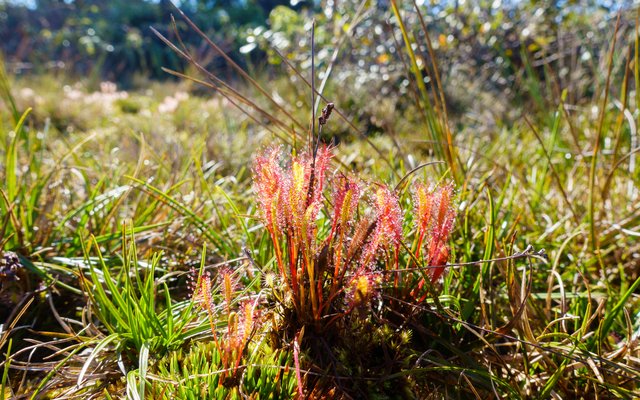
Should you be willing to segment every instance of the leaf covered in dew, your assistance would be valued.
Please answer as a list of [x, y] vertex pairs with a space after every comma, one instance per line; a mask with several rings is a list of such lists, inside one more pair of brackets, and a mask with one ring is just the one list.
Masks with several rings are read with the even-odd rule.
[[279, 232], [290, 229], [300, 235], [304, 232], [309, 237], [312, 233], [312, 227], [322, 204], [322, 194], [331, 157], [331, 148], [324, 146], [319, 148], [315, 158], [310, 154], [305, 152], [289, 157], [285, 156], [281, 146], [268, 148], [263, 154], [256, 157], [253, 170], [254, 174], [254, 185], [261, 211], [261, 216], [268, 229], [278, 229]]
[[418, 246], [417, 255], [422, 256], [422, 247], [426, 248], [427, 252], [425, 258], [427, 265], [431, 267], [442, 267], [440, 268], [430, 268], [431, 280], [436, 281], [444, 271], [444, 266], [448, 260], [450, 252], [447, 243], [455, 221], [455, 211], [452, 203], [454, 194], [453, 184], [446, 184], [431, 188], [423, 183], [416, 183], [413, 190], [414, 215], [416, 228], [418, 232]]
[[334, 214], [332, 228], [332, 235], [337, 227], [342, 226], [344, 230], [348, 224], [352, 224], [354, 216], [361, 198], [362, 190], [361, 186], [357, 180], [351, 177], [340, 175], [336, 180], [333, 188]]
[[281, 147], [271, 147], [255, 159], [253, 170], [254, 177], [253, 182], [259, 205], [262, 218], [268, 229], [281, 228], [284, 224], [283, 217], [281, 214], [282, 210], [278, 206], [280, 201], [284, 176], [281, 165]]
[[211, 280], [210, 275], [207, 273], [201, 276], [198, 280], [195, 287], [193, 289], [193, 298], [196, 303], [204, 310], [212, 310], [213, 308], [212, 294], [211, 293], [213, 289]]
[[382, 185], [377, 187], [375, 194], [373, 197], [374, 227], [372, 232], [363, 252], [361, 259], [361, 265], [366, 266], [375, 261], [376, 256], [379, 251], [398, 246], [402, 239], [402, 212], [397, 194], [388, 187]]

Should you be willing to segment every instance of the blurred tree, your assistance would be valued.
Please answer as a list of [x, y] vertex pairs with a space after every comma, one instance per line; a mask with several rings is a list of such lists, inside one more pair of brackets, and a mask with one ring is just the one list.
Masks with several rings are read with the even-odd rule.
[[[618, 11], [632, 8], [632, 0], [476, 0], [456, 1], [416, 0], [426, 21], [443, 73], [460, 73], [464, 76], [475, 75], [485, 85], [484, 90], [509, 91], [529, 60], [537, 78], [544, 79], [543, 67], [550, 62], [569, 73], [559, 77], [561, 89], [573, 81], [592, 82], [592, 76], [576, 79], [590, 69], [579, 66], [590, 57], [597, 58], [599, 46], [588, 47], [606, 40], [611, 28], [611, 15]], [[39, 71], [61, 66], [82, 74], [97, 71], [105, 78], [124, 82], [136, 73], [155, 78], [168, 76], [161, 71], [162, 66], [181, 69], [181, 61], [148, 30], [151, 25], [171, 38], [173, 34], [170, 17], [174, 10], [171, 0], [34, 0], [34, 7], [27, 7], [25, 1], [0, 1], [0, 47], [13, 69]], [[237, 61], [263, 60], [266, 51], [271, 62], [279, 61], [272, 49], [276, 48], [304, 68], [309, 66], [308, 10], [313, 12], [320, 28], [316, 32], [318, 66], [328, 62], [339, 37], [349, 30], [361, 0], [182, 0], [181, 7], [205, 33]], [[351, 32], [353, 49], [339, 52], [338, 64], [343, 66], [340, 76], [358, 81], [360, 85], [374, 84], [386, 87], [382, 92], [407, 89], [397, 83], [403, 79], [391, 30], [395, 22], [389, 15], [388, 0], [364, 2], [367, 16]], [[224, 64], [182, 21], [177, 21], [183, 40], [209, 68], [222, 68]], [[412, 1], [398, 2], [403, 9], [403, 18], [415, 35], [422, 60], [429, 66], [429, 58], [423, 34]], [[573, 87], [577, 95], [585, 88]]]
[[[155, 78], [168, 76], [161, 71], [161, 67], [180, 68], [181, 62], [170, 49], [155, 37], [148, 27], [152, 26], [171, 37], [173, 33], [170, 16], [176, 11], [170, 0], [112, 0], [107, 2], [100, 0], [36, 0], [30, 8], [23, 2], [0, 2], [0, 48], [16, 73], [27, 70], [39, 73], [51, 68], [62, 67], [84, 75], [94, 70], [105, 78], [120, 81], [127, 81], [136, 73]], [[182, 3], [182, 8], [204, 32], [240, 62], [246, 60], [246, 56], [240, 57], [233, 50], [239, 48], [244, 42], [246, 28], [264, 25], [271, 10], [279, 4], [286, 4], [287, 0], [190, 0]], [[216, 65], [216, 55], [202, 53], [201, 40], [192, 32], [183, 29], [183, 39], [187, 44], [191, 43], [198, 55]], [[184, 24], [178, 21], [180, 27], [185, 28]]]

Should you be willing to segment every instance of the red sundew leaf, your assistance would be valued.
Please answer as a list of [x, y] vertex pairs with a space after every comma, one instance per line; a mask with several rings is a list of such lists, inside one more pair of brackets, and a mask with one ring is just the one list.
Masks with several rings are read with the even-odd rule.
[[290, 158], [284, 157], [281, 147], [273, 147], [268, 149], [256, 158], [253, 169], [254, 175], [254, 186], [260, 206], [263, 221], [269, 229], [276, 225], [284, 232], [291, 229], [301, 239], [305, 233], [310, 242], [311, 236], [314, 232], [314, 225], [323, 200], [322, 194], [327, 173], [332, 155], [332, 148], [323, 146], [318, 151], [315, 161], [309, 153], [304, 152]]
[[243, 310], [242, 318], [243, 318], [242, 330], [241, 332], [243, 344], [244, 345], [248, 339], [257, 322], [258, 313], [254, 304], [250, 301], [246, 301], [243, 308], [242, 306], [240, 310]]
[[422, 183], [417, 183], [414, 187], [413, 199], [414, 205], [415, 224], [421, 237], [425, 236], [431, 228], [433, 221], [432, 217], [434, 198], [433, 191], [426, 185]]
[[385, 186], [378, 188], [376, 195], [376, 212], [378, 219], [377, 228], [384, 237], [383, 240], [384, 244], [397, 245], [400, 243], [402, 235], [402, 211], [399, 204], [399, 200], [395, 192]]
[[[448, 260], [450, 251], [447, 244], [455, 219], [455, 211], [452, 206], [453, 186], [449, 184], [439, 187], [433, 196], [435, 196], [436, 212], [433, 216], [434, 220], [433, 225], [433, 230], [430, 236], [430, 240], [428, 256], [428, 262], [430, 266], [445, 266]], [[436, 280], [444, 273], [444, 268], [432, 269], [432, 281]]]
[[431, 265], [434, 266], [442, 266], [440, 267], [431, 269], [431, 281], [434, 282], [438, 280], [440, 276], [444, 273], [446, 264], [448, 260], [449, 256], [449, 249], [444, 242], [439, 248], [438, 255], [434, 259]]
[[314, 179], [311, 197], [311, 201], [317, 201], [321, 199], [326, 177], [326, 174], [330, 164], [331, 159], [333, 156], [332, 152], [334, 148], [327, 146], [323, 146], [318, 149], [314, 165], [312, 160]]
[[196, 303], [200, 305], [203, 310], [209, 310], [213, 308], [212, 300], [211, 295], [212, 285], [210, 276], [208, 274], [204, 274], [204, 275], [200, 277], [199, 283], [197, 283], [193, 293], [192, 297]]
[[416, 183], [414, 187], [413, 200], [414, 204], [415, 222], [418, 233], [418, 247], [416, 251], [416, 256], [420, 255], [423, 244], [427, 247], [426, 263], [431, 267], [442, 267], [430, 269], [431, 280], [435, 282], [443, 273], [450, 254], [447, 244], [455, 219], [455, 211], [452, 204], [453, 194], [453, 184], [446, 184], [430, 190], [424, 183]]
[[360, 258], [362, 267], [365, 267], [374, 261], [376, 255], [380, 250], [399, 245], [402, 237], [402, 211], [399, 204], [399, 200], [395, 192], [390, 189], [386, 186], [379, 186], [376, 192], [373, 205], [375, 216], [375, 223], [374, 228]]
[[281, 151], [280, 147], [273, 147], [268, 149], [262, 154], [255, 158], [253, 171], [254, 179], [254, 189], [256, 193], [263, 221], [268, 229], [277, 226], [282, 226], [282, 221], [278, 213], [279, 207], [276, 205], [280, 202], [283, 178], [283, 172], [280, 165], [281, 157]]
[[345, 235], [348, 229], [352, 227], [355, 221], [354, 216], [357, 210], [361, 194], [361, 187], [355, 179], [341, 175], [335, 180], [333, 191], [334, 209], [331, 232], [328, 240], [332, 240], [335, 235]]

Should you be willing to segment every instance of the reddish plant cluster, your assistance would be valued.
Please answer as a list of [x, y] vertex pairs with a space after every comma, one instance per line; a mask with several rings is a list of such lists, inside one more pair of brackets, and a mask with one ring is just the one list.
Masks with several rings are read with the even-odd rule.
[[[386, 274], [384, 270], [401, 271], [400, 263], [403, 246], [403, 212], [397, 192], [384, 185], [376, 184], [372, 194], [366, 196], [363, 184], [353, 177], [338, 175], [329, 181], [331, 200], [325, 203], [323, 196], [332, 153], [330, 147], [320, 147], [315, 158], [311, 154], [303, 153], [286, 158], [281, 147], [272, 147], [257, 157], [254, 166], [254, 185], [260, 208], [260, 216], [272, 242], [281, 283], [300, 326], [312, 325], [316, 330], [326, 329], [335, 321], [370, 302], [378, 288], [388, 283], [395, 287], [412, 283], [413, 288], [409, 292], [422, 299], [425, 279], [415, 279], [415, 273], [409, 273], [411, 261], [404, 265], [407, 274]], [[447, 185], [431, 188], [419, 183], [413, 188], [414, 216], [417, 232], [411, 248], [410, 260], [418, 263], [417, 267], [434, 266], [439, 268], [429, 269], [431, 281], [435, 281], [443, 274], [449, 255], [447, 242], [452, 229], [455, 216], [452, 206], [453, 186]], [[318, 215], [326, 205], [325, 214], [331, 219], [327, 229], [321, 229]], [[362, 206], [363, 197], [369, 199], [368, 205]]]
[[[219, 274], [221, 290], [224, 300], [221, 309], [225, 316], [220, 316], [212, 295], [216, 289], [212, 280], [208, 274], [201, 275], [193, 294], [194, 299], [207, 314], [216, 349], [220, 357], [220, 363], [223, 369], [220, 381], [220, 386], [230, 381], [233, 386], [237, 380], [241, 365], [241, 361], [248, 345], [252, 334], [256, 328], [259, 321], [259, 311], [255, 302], [247, 301], [242, 302], [237, 308], [232, 307], [237, 284], [230, 269], [222, 269]], [[218, 318], [226, 318], [226, 331], [220, 337], [215, 325]]]

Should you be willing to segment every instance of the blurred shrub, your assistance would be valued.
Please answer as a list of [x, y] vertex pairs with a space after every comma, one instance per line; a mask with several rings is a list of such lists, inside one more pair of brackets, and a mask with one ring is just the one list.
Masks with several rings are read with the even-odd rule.
[[[12, 2], [0, 1], [0, 46], [13, 72], [32, 71], [36, 73], [58, 68], [84, 75], [94, 73], [105, 79], [119, 82], [128, 81], [136, 74], [143, 74], [152, 78], [167, 77], [160, 67], [180, 69], [184, 66], [168, 47], [156, 38], [148, 27], [152, 26], [170, 37], [172, 32], [171, 15], [177, 12], [168, 0], [114, 0], [110, 1], [90, 0], [37, 0], [33, 3], [20, 1]], [[249, 27], [263, 25], [271, 9], [286, 1], [280, 0], [215, 1], [211, 0], [181, 1], [182, 10], [192, 18], [205, 33], [233, 55], [238, 56], [233, 50], [245, 42], [242, 33]], [[192, 46], [195, 53], [210, 61], [211, 65], [215, 65], [217, 55], [202, 54], [202, 41], [192, 32], [182, 38], [188, 46]]]
[[[588, 96], [601, 78], [599, 60], [611, 36], [616, 12], [632, 9], [632, 0], [552, 0], [515, 2], [496, 0], [437, 1], [415, 0], [428, 30], [437, 59], [451, 113], [461, 110], [472, 110], [479, 96], [501, 93], [492, 110], [508, 113], [514, 101], [530, 101], [542, 107], [539, 90], [569, 90], [569, 103]], [[411, 101], [411, 83], [401, 57], [403, 45], [397, 21], [389, 10], [389, 0], [366, 1], [346, 0], [301, 1], [289, 0], [189, 0], [180, 2], [182, 10], [237, 63], [259, 67], [282, 64], [279, 53], [301, 70], [309, 70], [311, 47], [309, 31], [312, 18], [316, 19], [316, 61], [320, 80], [332, 61], [334, 66], [325, 93], [330, 93], [332, 88], [351, 88], [346, 97], [333, 99], [362, 112], [357, 118], [365, 122], [372, 132], [385, 130], [386, 121], [373, 120], [378, 103], [402, 111]], [[167, 78], [161, 67], [183, 70], [187, 67], [168, 47], [154, 37], [148, 26], [153, 26], [176, 43], [171, 20], [175, 10], [169, 0], [35, 0], [32, 8], [25, 1], [0, 2], [0, 46], [14, 72], [29, 70], [36, 72], [57, 68], [126, 84], [135, 75], [153, 78]], [[413, 1], [398, 1], [404, 22], [415, 39], [418, 65], [425, 70], [432, 67], [424, 31]], [[184, 42], [205, 67], [218, 73], [229, 65], [178, 18], [177, 23]], [[632, 34], [635, 15], [630, 11], [623, 14], [622, 34]]]
[[[560, 90], [569, 89], [569, 101], [574, 102], [590, 96], [595, 83], [601, 79], [601, 66], [597, 62], [605, 53], [613, 32], [617, 11], [622, 13], [621, 34], [631, 34], [634, 27], [635, 11], [631, 11], [632, 1], [590, 0], [552, 0], [515, 2], [496, 0], [437, 1], [415, 0], [422, 15], [436, 56], [449, 107], [452, 112], [472, 109], [480, 94], [500, 93], [501, 98], [494, 100], [507, 106], [514, 101], [541, 101], [537, 90], [551, 89], [559, 99]], [[365, 104], [353, 104], [360, 110], [366, 110], [372, 103], [391, 98], [400, 103], [394, 106], [402, 110], [404, 101], [412, 102], [410, 81], [403, 63], [403, 41], [398, 22], [389, 10], [389, 0], [379, 0], [363, 3], [356, 1], [326, 1], [320, 14], [313, 15], [316, 21], [316, 64], [321, 80], [328, 65], [335, 60], [330, 82], [337, 87], [349, 87], [352, 91], [348, 101], [360, 101]], [[282, 64], [279, 53], [301, 70], [310, 69], [310, 19], [282, 5], [274, 9], [269, 16], [270, 29], [259, 28], [248, 32], [246, 50], [261, 49], [269, 55], [270, 63]], [[431, 69], [432, 63], [421, 21], [413, 1], [398, 1], [404, 23], [415, 43], [417, 62], [420, 68]]]

